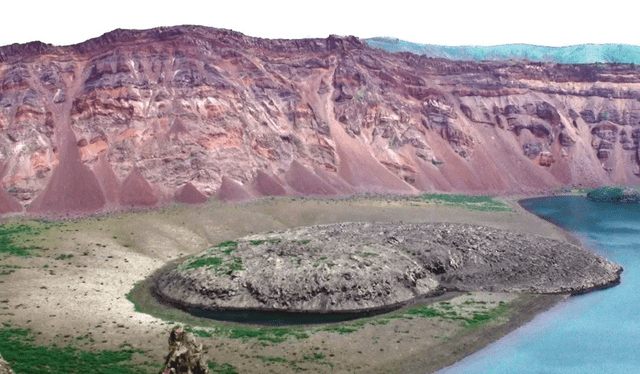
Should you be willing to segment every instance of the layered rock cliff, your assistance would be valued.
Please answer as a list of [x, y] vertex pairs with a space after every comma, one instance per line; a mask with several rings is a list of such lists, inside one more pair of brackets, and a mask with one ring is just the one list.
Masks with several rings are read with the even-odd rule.
[[0, 185], [11, 197], [0, 191], [0, 213], [16, 210], [15, 199], [34, 212], [46, 214], [67, 211], [88, 212], [125, 206], [152, 206], [175, 199], [203, 201], [202, 196], [217, 196], [230, 202], [268, 195], [330, 195], [363, 192], [413, 193], [432, 190], [483, 193], [534, 191], [568, 185], [639, 184], [640, 71], [630, 65], [566, 65], [517, 62], [468, 62], [426, 58], [408, 53], [393, 54], [374, 49], [355, 37], [295, 40], [271, 40], [248, 37], [232, 31], [191, 26], [143, 30], [117, 30], [78, 45], [59, 47], [38, 43], [0, 47]]

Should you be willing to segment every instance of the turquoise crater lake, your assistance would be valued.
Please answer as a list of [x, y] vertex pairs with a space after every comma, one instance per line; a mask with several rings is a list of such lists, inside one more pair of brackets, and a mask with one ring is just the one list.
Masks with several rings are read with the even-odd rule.
[[437, 374], [483, 373], [640, 373], [640, 204], [617, 204], [588, 201], [585, 197], [564, 196], [522, 200], [521, 205], [527, 210], [573, 233], [585, 246], [622, 266], [621, 283], [615, 287], [570, 298], [536, 317], [532, 321], [478, 352], [447, 368], [440, 370]]

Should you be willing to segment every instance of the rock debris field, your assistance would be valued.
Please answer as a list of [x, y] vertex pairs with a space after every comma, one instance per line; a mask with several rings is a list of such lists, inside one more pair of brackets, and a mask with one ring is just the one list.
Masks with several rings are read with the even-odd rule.
[[223, 242], [187, 259], [156, 278], [155, 291], [164, 300], [180, 307], [210, 310], [232, 310], [237, 309], [334, 313], [387, 309], [401, 306], [421, 296], [428, 296], [448, 291], [477, 291], [535, 293], [578, 293], [618, 284], [622, 268], [580, 247], [566, 242], [519, 232], [459, 223], [358, 223], [348, 222], [306, 227], [246, 236], [236, 240]]

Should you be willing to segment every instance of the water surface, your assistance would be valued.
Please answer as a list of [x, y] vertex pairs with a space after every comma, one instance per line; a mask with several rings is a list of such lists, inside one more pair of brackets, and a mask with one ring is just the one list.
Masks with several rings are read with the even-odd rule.
[[520, 203], [528, 210], [571, 232], [580, 239], [584, 246], [622, 266], [621, 284], [612, 288], [570, 298], [538, 316], [528, 324], [514, 331], [496, 342], [455, 364], [438, 372], [439, 374], [466, 373], [640, 373], [640, 204], [630, 205], [592, 202], [583, 197], [565, 196], [524, 200]]

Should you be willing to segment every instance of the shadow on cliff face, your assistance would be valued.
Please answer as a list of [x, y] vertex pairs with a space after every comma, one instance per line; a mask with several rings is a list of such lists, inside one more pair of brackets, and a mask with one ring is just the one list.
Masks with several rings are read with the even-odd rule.
[[118, 202], [118, 192], [121, 186], [121, 182], [113, 170], [107, 159], [107, 153], [105, 152], [99, 156], [98, 161], [93, 167], [93, 171], [98, 181], [101, 186], [107, 203], [113, 204]]

